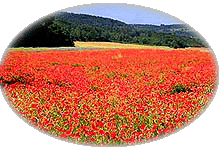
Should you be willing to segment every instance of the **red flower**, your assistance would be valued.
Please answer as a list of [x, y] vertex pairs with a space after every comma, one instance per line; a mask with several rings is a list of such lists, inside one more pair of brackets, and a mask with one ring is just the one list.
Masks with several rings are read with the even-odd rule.
[[71, 136], [78, 139], [79, 137], [80, 139], [80, 134], [78, 133], [74, 134], [71, 134]]
[[94, 132], [87, 132], [87, 135], [90, 136], [96, 136], [96, 133]]
[[61, 134], [60, 137], [65, 139], [66, 138], [69, 136], [65, 134]]
[[66, 118], [67, 115], [66, 114], [62, 114], [62, 118]]
[[38, 98], [34, 98], [35, 103], [36, 102], [39, 102], [41, 100]]
[[44, 124], [45, 125], [47, 125], [49, 123], [48, 119], [45, 119]]
[[66, 131], [62, 128], [58, 128], [58, 132], [63, 132]]
[[99, 134], [104, 135], [105, 133], [105, 131], [103, 130], [99, 130]]
[[96, 142], [96, 139], [94, 138], [90, 138], [90, 142]]
[[123, 126], [122, 124], [122, 128], [130, 128], [128, 126], [124, 124]]
[[86, 103], [85, 105], [84, 103], [83, 108], [86, 109], [87, 107]]
[[38, 112], [39, 115], [41, 113], [43, 109], [41, 108], [37, 108]]
[[153, 129], [157, 129], [158, 125], [156, 124], [154, 124], [153, 127]]
[[73, 116], [75, 118], [79, 118], [79, 117], [78, 113], [74, 113]]
[[32, 104], [31, 107], [36, 109], [37, 108], [37, 104]]
[[92, 129], [94, 130], [98, 130], [98, 128], [94, 125], [96, 124], [92, 123]]
[[111, 134], [112, 139], [113, 138], [117, 137], [116, 136], [116, 135], [113, 131]]
[[146, 127], [145, 123], [144, 125], [143, 123], [140, 127], [140, 129], [144, 130]]
[[125, 131], [124, 130], [120, 130], [120, 133], [123, 137], [125, 133]]
[[122, 116], [125, 114], [122, 112], [118, 112], [119, 115]]
[[65, 131], [66, 136], [67, 135], [70, 135], [72, 133], [72, 129]]
[[80, 128], [84, 130], [85, 131], [90, 131], [90, 128], [87, 126], [81, 126]]
[[59, 99], [57, 98], [52, 98], [53, 101], [57, 101]]
[[97, 126], [103, 127], [104, 125], [104, 123], [102, 122], [97, 122]]

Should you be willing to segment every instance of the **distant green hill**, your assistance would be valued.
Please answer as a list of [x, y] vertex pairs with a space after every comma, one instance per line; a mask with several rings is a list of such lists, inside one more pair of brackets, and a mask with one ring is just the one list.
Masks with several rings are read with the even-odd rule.
[[113, 19], [96, 16], [89, 15], [85, 14], [77, 14], [65, 12], [61, 12], [56, 15], [56, 19], [59, 20], [70, 23], [82, 23], [91, 24], [99, 26], [110, 26], [108, 27], [117, 26], [121, 26], [139, 30], [143, 29], [161, 33], [174, 33], [174, 32], [178, 35], [194, 37], [198, 37], [195, 31], [194, 31], [189, 27], [185, 24], [177, 24], [165, 25], [163, 24], [159, 26], [158, 25], [148, 24], [127, 24], [123, 22], [116, 20]]
[[160, 25], [160, 26], [149, 24], [127, 24], [123, 22], [109, 18], [102, 17], [83, 14], [77, 14], [65, 12], [60, 12], [54, 14], [47, 18], [31, 26], [32, 28], [22, 32], [15, 42], [10, 47], [51, 47], [70, 46], [74, 46], [73, 41], [102, 41], [109, 42], [132, 43], [146, 45], [167, 46], [177, 48], [192, 47], [208, 47], [197, 35], [191, 28], [184, 24]]

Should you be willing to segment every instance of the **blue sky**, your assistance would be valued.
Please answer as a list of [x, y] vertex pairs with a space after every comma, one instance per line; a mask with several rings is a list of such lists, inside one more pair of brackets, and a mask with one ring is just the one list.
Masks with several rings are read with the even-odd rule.
[[160, 12], [160, 11], [149, 8], [139, 6], [124, 4], [93, 4], [89, 5], [84, 5], [65, 9], [64, 11], [67, 11], [79, 14], [87, 14], [111, 18], [122, 21], [129, 24], [153, 24], [157, 25], [164, 24], [176, 24], [183, 23], [182, 21], [165, 13]]

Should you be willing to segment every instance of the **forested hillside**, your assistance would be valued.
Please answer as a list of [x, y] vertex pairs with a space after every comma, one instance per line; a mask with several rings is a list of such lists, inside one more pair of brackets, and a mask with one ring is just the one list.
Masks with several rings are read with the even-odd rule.
[[74, 46], [74, 41], [101, 41], [110, 42], [131, 43], [148, 45], [167, 46], [177, 48], [181, 48], [194, 46], [199, 47], [207, 47], [199, 38], [194, 31], [193, 32], [190, 28], [183, 24], [163, 25], [158, 26], [149, 24], [127, 24], [123, 22], [117, 20], [95, 16], [88, 15], [84, 14], [77, 14], [65, 12], [59, 12], [39, 22], [31, 28], [23, 32], [11, 46], [14, 47], [51, 47], [70, 46]]
[[117, 20], [95, 16], [88, 15], [84, 14], [78, 14], [63, 12], [61, 12], [56, 15], [56, 19], [61, 20], [65, 22], [74, 23], [83, 23], [92, 24], [100, 26], [121, 26], [128, 27], [133, 29], [142, 30], [140, 29], [148, 30], [161, 33], [174, 33], [175, 31], [175, 34], [184, 36], [193, 37], [198, 37], [197, 35], [191, 28], [184, 24], [175, 24], [167, 25], [161, 24], [160, 26], [156, 25], [148, 24], [127, 24], [123, 22], [121, 22]]

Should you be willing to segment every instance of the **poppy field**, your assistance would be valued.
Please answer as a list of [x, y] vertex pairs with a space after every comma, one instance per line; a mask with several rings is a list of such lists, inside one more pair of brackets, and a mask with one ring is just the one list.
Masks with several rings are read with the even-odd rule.
[[28, 122], [45, 132], [64, 139], [85, 144], [106, 145], [110, 145], [131, 144], [155, 139], [173, 132], [187, 124], [195, 118], [206, 106], [209, 102], [216, 88], [217, 74], [217, 68], [215, 60], [211, 52], [203, 52], [199, 50], [168, 50], [149, 48], [147, 49], [130, 49], [123, 48], [111, 50], [107, 49], [87, 50], [54, 50], [32, 51], [15, 51], [7, 52], [0, 66], [0, 81], [6, 97], [15, 110]]

